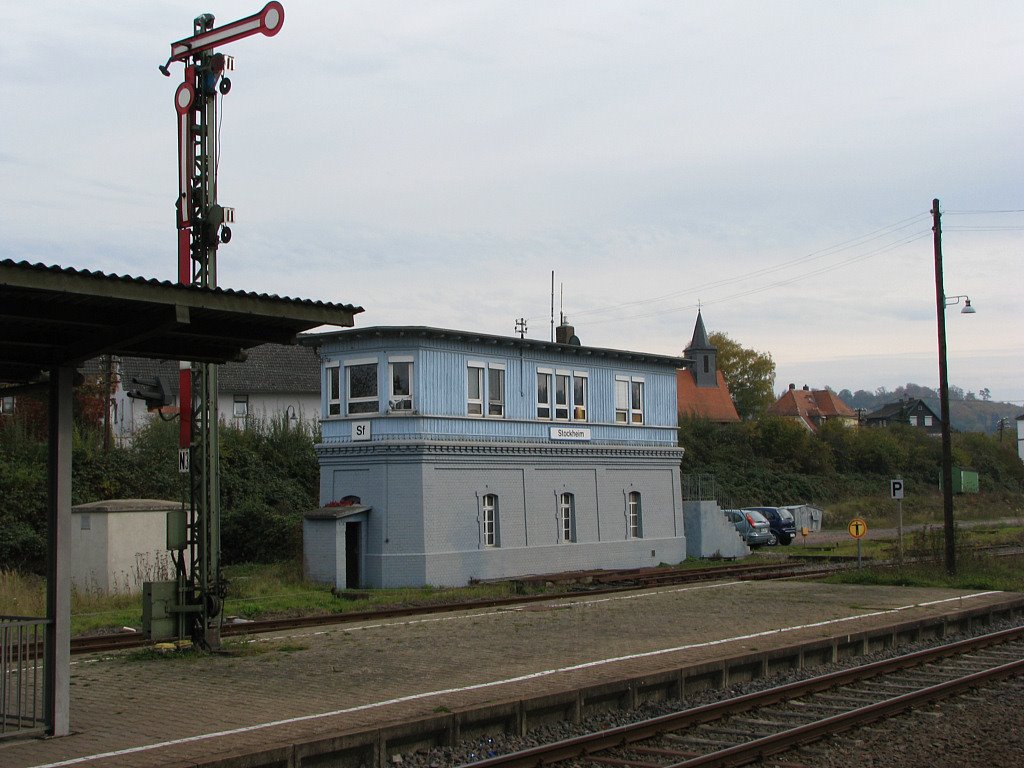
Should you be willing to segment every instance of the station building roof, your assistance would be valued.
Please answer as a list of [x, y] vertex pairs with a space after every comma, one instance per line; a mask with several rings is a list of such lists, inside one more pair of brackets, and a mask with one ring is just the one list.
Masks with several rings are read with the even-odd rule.
[[323, 325], [350, 326], [362, 307], [223, 289], [182, 285], [166, 281], [0, 259], [0, 386], [31, 384], [45, 380], [47, 371], [58, 366], [77, 367], [88, 359], [105, 354], [214, 363], [240, 359], [244, 350], [268, 342], [294, 344], [298, 334]]
[[489, 344], [517, 349], [534, 350], [552, 354], [601, 357], [669, 366], [677, 369], [689, 366], [692, 361], [687, 358], [635, 351], [630, 351], [555, 342], [543, 340], [422, 326], [374, 326], [370, 327], [301, 335], [300, 342], [305, 344], [320, 345], [326, 342], [342, 342], [353, 340], [433, 339], [476, 344]]

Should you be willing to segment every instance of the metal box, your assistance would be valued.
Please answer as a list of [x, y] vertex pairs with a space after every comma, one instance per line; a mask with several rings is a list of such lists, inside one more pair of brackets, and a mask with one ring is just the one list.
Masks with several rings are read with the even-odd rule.
[[167, 512], [166, 527], [166, 545], [168, 550], [176, 551], [185, 549], [187, 545], [187, 512], [183, 509], [175, 509]]
[[157, 581], [155, 582], [144, 582], [143, 591], [142, 621], [144, 633], [148, 639], [156, 641], [176, 639], [178, 635], [177, 620], [178, 613], [174, 610], [177, 597], [177, 581]]

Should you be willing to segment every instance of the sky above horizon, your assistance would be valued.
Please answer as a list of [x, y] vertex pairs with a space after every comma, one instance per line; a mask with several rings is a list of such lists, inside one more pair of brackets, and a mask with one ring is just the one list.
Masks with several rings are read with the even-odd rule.
[[[363, 306], [356, 325], [424, 325], [515, 336], [517, 318], [527, 318], [529, 337], [549, 339], [552, 295], [585, 345], [677, 355], [688, 345], [699, 305], [707, 328], [774, 357], [780, 394], [788, 385], [855, 389], [939, 384], [931, 200], [941, 200], [945, 294], [970, 296], [975, 315], [946, 310], [950, 384], [1023, 406], [1024, 247], [1024, 4], [1017, 2], [669, 2], [641, 0], [402, 2], [284, 0], [285, 24], [276, 37], [255, 36], [221, 48], [236, 58], [231, 90], [221, 103], [219, 202], [237, 209], [232, 241], [218, 250], [218, 282], [221, 287]], [[0, 93], [6, 106], [0, 122], [0, 258], [175, 280], [176, 129], [173, 97], [183, 65], [159, 75], [171, 42], [189, 36], [198, 13], [213, 12], [219, 26], [257, 12], [264, 2], [157, 0], [145, 3], [44, 0], [0, 7]]]

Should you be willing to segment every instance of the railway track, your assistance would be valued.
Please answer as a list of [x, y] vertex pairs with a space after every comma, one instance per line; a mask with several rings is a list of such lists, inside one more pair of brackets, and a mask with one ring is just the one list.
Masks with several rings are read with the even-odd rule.
[[1024, 627], [1017, 627], [873, 663], [587, 735], [467, 764], [464, 768], [524, 768], [530, 766], [626, 766], [638, 768], [684, 768], [745, 765], [848, 730], [897, 715], [909, 709], [952, 696], [1006, 677], [1024, 674]]
[[[584, 592], [589, 595], [608, 594], [632, 589], [647, 588], [725, 579], [773, 579], [799, 577], [811, 578], [830, 574], [837, 570], [835, 566], [823, 567], [783, 562], [763, 564], [747, 564], [699, 569], [667, 568], [663, 567], [617, 571], [599, 571], [577, 572], [520, 580], [523, 585], [553, 584], [561, 590], [489, 600], [476, 600], [427, 606], [412, 606], [278, 619], [227, 623], [222, 626], [221, 636], [235, 636], [292, 630], [301, 628], [485, 608], [517, 605], [577, 596]], [[100, 653], [144, 647], [152, 643], [140, 632], [124, 632], [101, 635], [76, 637], [71, 640], [71, 654]]]

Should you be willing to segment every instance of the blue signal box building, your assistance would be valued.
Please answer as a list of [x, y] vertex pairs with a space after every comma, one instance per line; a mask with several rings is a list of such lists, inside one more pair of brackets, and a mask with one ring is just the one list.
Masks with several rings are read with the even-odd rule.
[[399, 326], [356, 329], [306, 337], [303, 342], [318, 346], [322, 362], [322, 441], [319, 446], [321, 508], [308, 513], [304, 522], [304, 567], [308, 577], [344, 588], [466, 584], [470, 581], [599, 568], [626, 568], [681, 562], [686, 556], [679, 469], [676, 372], [690, 362], [680, 357], [581, 346], [568, 325], [562, 325], [554, 342], [426, 327]]

